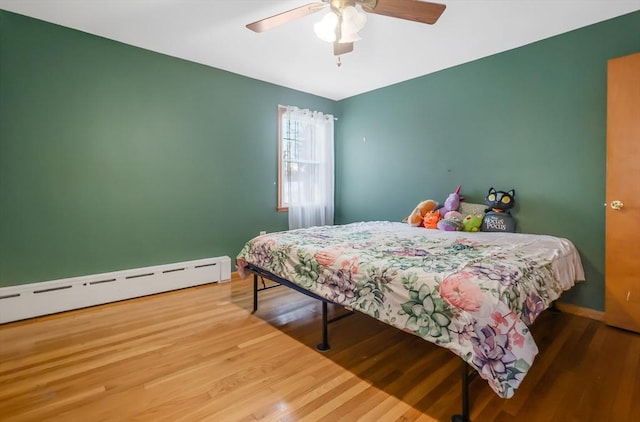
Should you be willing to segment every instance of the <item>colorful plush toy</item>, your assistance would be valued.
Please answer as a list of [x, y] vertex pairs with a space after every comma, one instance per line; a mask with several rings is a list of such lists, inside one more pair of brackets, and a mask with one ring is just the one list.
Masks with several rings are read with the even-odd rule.
[[483, 221], [485, 215], [479, 214], [469, 214], [464, 218], [462, 222], [463, 226], [463, 231], [468, 232], [475, 232], [480, 231]]
[[460, 195], [461, 185], [459, 185], [456, 190], [456, 191], [450, 194], [445, 201], [443, 206], [439, 210], [441, 217], [444, 218], [446, 214], [451, 211], [457, 211], [459, 208], [461, 198]]
[[428, 229], [437, 229], [438, 227], [438, 223], [441, 219], [441, 217], [439, 211], [431, 211], [426, 213], [423, 220], [423, 226]]
[[513, 189], [507, 192], [503, 191], [496, 191], [492, 186], [489, 190], [485, 203], [489, 208], [485, 209], [485, 214], [482, 225], [482, 231], [493, 232], [515, 232], [515, 221], [511, 215], [509, 210], [513, 208], [515, 204], [515, 190]]
[[419, 203], [409, 216], [402, 221], [408, 222], [411, 226], [415, 227], [424, 226], [423, 221], [426, 214], [436, 209], [438, 205], [438, 202], [431, 200], [426, 200]]
[[455, 211], [450, 211], [445, 214], [444, 219], [440, 220], [437, 224], [437, 229], [445, 231], [461, 231], [463, 228], [462, 216], [459, 212]]

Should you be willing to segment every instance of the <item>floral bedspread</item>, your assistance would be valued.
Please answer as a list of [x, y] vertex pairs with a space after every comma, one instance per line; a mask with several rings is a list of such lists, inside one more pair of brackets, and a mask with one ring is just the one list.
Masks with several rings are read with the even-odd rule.
[[551, 236], [510, 233], [480, 233], [449, 232], [410, 227], [406, 224], [387, 222], [370, 222], [309, 228], [263, 235], [248, 241], [237, 257], [238, 270], [244, 277], [247, 262], [268, 271], [332, 301], [369, 315], [381, 321], [451, 350], [478, 371], [496, 393], [503, 398], [511, 397], [531, 366], [538, 350], [528, 327], [548, 305], [585, 276], [579, 256], [573, 244], [568, 240]]

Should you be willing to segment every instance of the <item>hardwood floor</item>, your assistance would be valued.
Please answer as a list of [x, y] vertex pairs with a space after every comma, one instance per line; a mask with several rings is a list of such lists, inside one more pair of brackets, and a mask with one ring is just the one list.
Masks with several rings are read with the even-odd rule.
[[[204, 286], [0, 326], [0, 421], [449, 421], [451, 415], [460, 411], [459, 359], [448, 351], [359, 314], [330, 325], [331, 350], [323, 354], [314, 349], [320, 338], [320, 303], [284, 287], [261, 292], [259, 312], [251, 314], [252, 296], [250, 280]], [[605, 326], [602, 322], [559, 312], [546, 311], [531, 328], [541, 350], [532, 368], [512, 400], [499, 399], [481, 378], [470, 383], [472, 421], [634, 421], [640, 414], [640, 335]]]

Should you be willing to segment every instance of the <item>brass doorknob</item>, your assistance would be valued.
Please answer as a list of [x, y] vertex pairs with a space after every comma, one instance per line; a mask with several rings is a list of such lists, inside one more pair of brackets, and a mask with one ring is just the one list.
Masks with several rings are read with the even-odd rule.
[[613, 210], [620, 210], [624, 206], [623, 202], [622, 202], [618, 200], [613, 200], [610, 205]]

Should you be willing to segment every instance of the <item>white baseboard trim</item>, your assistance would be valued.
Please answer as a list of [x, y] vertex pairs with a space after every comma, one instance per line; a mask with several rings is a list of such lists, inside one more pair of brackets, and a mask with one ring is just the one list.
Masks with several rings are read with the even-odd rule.
[[227, 281], [231, 279], [231, 259], [225, 256], [178, 263], [111, 272], [0, 288], [0, 323], [4, 323], [127, 299], [209, 283]]

